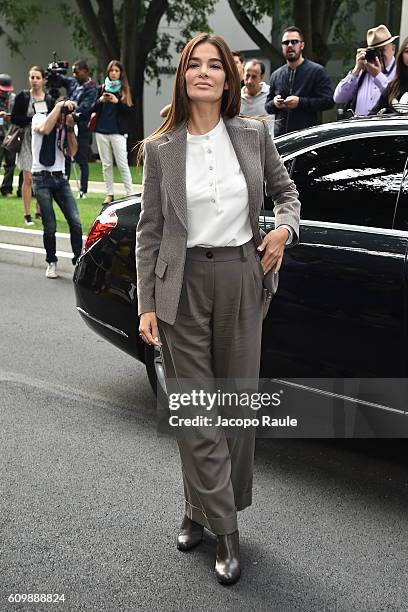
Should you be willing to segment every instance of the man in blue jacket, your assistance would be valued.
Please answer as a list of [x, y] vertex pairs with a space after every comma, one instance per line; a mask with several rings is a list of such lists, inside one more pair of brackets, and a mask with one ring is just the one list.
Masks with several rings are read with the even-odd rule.
[[[85, 60], [79, 60], [72, 66], [73, 77], [63, 76], [61, 78], [62, 85], [66, 88], [69, 97], [76, 105], [75, 111], [77, 119], [78, 133], [77, 137], [78, 149], [74, 159], [79, 165], [81, 172], [80, 190], [77, 197], [80, 198], [86, 197], [88, 186], [89, 169], [88, 165], [91, 134], [87, 126], [91, 113], [91, 109], [97, 98], [97, 88], [93, 82], [89, 77], [89, 68]], [[71, 165], [71, 159], [67, 157], [66, 166], [66, 173], [69, 179]]]
[[305, 45], [302, 30], [292, 25], [284, 31], [282, 38], [282, 52], [286, 60], [286, 64], [274, 71], [270, 78], [270, 90], [266, 101], [265, 108], [267, 113], [275, 116], [275, 127], [274, 132], [275, 136], [314, 125], [318, 123], [318, 112], [334, 107], [333, 96], [333, 91], [327, 71], [324, 67], [303, 57], [302, 53]]

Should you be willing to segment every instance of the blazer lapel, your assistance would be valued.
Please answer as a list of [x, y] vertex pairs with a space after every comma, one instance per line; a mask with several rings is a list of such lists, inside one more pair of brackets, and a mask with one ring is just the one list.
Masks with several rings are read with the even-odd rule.
[[187, 231], [187, 210], [186, 187], [186, 127], [185, 125], [166, 135], [169, 138], [168, 142], [161, 144], [158, 148], [163, 177], [164, 186], [166, 190], [177, 215], [183, 226]]
[[[246, 181], [248, 190], [248, 200], [250, 216], [251, 220], [257, 219], [259, 213], [260, 207], [259, 203], [262, 203], [263, 193], [263, 180], [261, 164], [259, 135], [256, 129], [245, 126], [244, 122], [235, 117], [231, 119], [224, 118], [224, 120], [229, 136], [237, 157], [240, 166]], [[256, 174], [259, 168], [259, 176]]]

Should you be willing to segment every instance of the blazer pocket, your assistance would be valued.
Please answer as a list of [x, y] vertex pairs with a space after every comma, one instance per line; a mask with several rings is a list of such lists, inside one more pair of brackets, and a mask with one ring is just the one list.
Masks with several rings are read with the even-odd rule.
[[164, 275], [168, 265], [169, 264], [159, 257], [158, 256], [155, 268], [155, 274], [158, 278], [162, 279]]

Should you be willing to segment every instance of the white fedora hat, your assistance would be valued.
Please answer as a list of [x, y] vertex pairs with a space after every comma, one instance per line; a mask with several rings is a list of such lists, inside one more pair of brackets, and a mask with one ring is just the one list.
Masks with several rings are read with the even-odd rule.
[[400, 36], [392, 36], [388, 28], [384, 25], [378, 25], [380, 26], [367, 30], [367, 47], [374, 48], [384, 46], [392, 42]]

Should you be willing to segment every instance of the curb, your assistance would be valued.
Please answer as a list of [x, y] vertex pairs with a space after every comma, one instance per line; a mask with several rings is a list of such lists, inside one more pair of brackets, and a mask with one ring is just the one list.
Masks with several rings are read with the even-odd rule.
[[[46, 268], [45, 253], [43, 246], [43, 230], [32, 230], [8, 226], [0, 226], [0, 262], [13, 263], [31, 267], [42, 268]], [[56, 254], [58, 258], [58, 271], [73, 272], [72, 260], [73, 254], [71, 250], [70, 235], [62, 232], [56, 232]], [[90, 182], [89, 185], [93, 193], [104, 193], [105, 189], [104, 183]], [[122, 184], [115, 183], [114, 188], [117, 195], [124, 195]], [[135, 194], [142, 191], [142, 184], [134, 184]], [[72, 189], [76, 187], [75, 181], [70, 181]], [[87, 236], [83, 236], [83, 242], [84, 244]], [[96, 191], [96, 184], [101, 188]]]
[[[0, 226], [0, 262], [20, 264], [29, 267], [46, 268], [45, 255], [45, 251], [43, 247], [43, 232], [39, 230], [29, 230], [22, 228], [4, 226]], [[58, 264], [58, 270], [65, 272], [73, 272], [72, 258], [73, 254], [71, 250], [70, 235], [65, 233], [57, 232], [56, 237]], [[87, 236], [83, 236], [84, 241]]]

